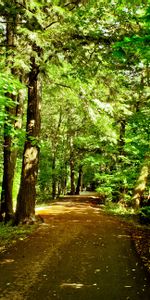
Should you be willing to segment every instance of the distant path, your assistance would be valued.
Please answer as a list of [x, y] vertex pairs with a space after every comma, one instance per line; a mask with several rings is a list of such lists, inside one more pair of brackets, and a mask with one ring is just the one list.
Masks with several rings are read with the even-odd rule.
[[19, 300], [23, 299], [32, 300], [44, 300], [48, 299], [53, 300], [123, 300], [127, 299], [136, 300], [150, 300], [150, 279], [136, 253], [128, 230], [123, 223], [114, 218], [101, 213], [97, 207], [90, 205], [90, 199], [84, 199], [88, 201], [83, 202], [83, 197], [80, 197], [81, 202], [77, 201], [69, 196], [62, 201], [54, 203], [50, 206], [36, 212], [45, 218], [45, 223], [29, 238], [23, 241], [19, 241], [9, 252], [0, 255], [0, 299]]

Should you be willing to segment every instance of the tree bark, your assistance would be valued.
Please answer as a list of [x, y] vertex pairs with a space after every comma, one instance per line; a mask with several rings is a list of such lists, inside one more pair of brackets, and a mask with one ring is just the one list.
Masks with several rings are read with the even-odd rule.
[[55, 152], [52, 159], [52, 199], [55, 199], [56, 197], [56, 172], [55, 174], [56, 170], [56, 157]]
[[17, 200], [17, 204], [15, 220], [16, 224], [21, 223], [33, 222], [35, 214], [36, 187], [37, 177], [38, 172], [39, 154], [39, 149], [38, 140], [40, 132], [40, 94], [41, 92], [40, 87], [40, 83], [38, 79], [39, 70], [39, 66], [36, 62], [34, 56], [31, 59], [31, 70], [29, 74], [28, 91], [28, 101], [27, 116], [26, 135], [26, 139], [24, 147], [23, 159], [22, 166], [21, 181]]
[[[116, 166], [120, 171], [123, 170], [124, 166], [124, 161], [125, 151], [124, 146], [125, 148], [125, 142], [126, 124], [126, 120], [123, 118], [121, 118], [119, 122], [120, 127], [118, 145], [118, 155], [119, 153], [117, 160], [117, 166]], [[116, 189], [114, 190], [113, 197], [113, 201], [115, 202], [119, 202], [117, 201], [123, 200], [126, 193], [126, 189], [122, 180], [118, 180], [118, 185], [116, 185]]]
[[5, 220], [8, 221], [12, 218], [13, 214], [12, 194], [13, 178], [13, 166], [11, 154], [11, 137], [4, 134], [4, 151], [3, 155], [4, 159], [3, 166], [3, 180], [2, 184], [1, 201], [1, 215], [4, 214], [5, 214]]
[[125, 154], [124, 148], [125, 144], [125, 136], [126, 124], [126, 120], [124, 119], [123, 118], [120, 122], [120, 134], [118, 144], [119, 155], [121, 156]]
[[[5, 217], [5, 222], [9, 221], [13, 216], [13, 204], [12, 193], [14, 176], [16, 161], [16, 157], [17, 153], [13, 146], [11, 132], [11, 126], [15, 128], [17, 128], [16, 124], [16, 120], [14, 123], [14, 118], [20, 117], [20, 109], [17, 108], [20, 106], [20, 102], [18, 105], [14, 104], [14, 106], [10, 108], [11, 107], [6, 107], [6, 111], [7, 115], [4, 126], [4, 133], [3, 156], [3, 174], [2, 189], [1, 196], [0, 215], [0, 219], [3, 220], [2, 214], [3, 215], [4, 213]], [[11, 21], [10, 23], [8, 18], [7, 22], [6, 31], [6, 65], [11, 66], [10, 71], [11, 75], [16, 73], [14, 69], [13, 68], [13, 54], [9, 53], [10, 49], [14, 44], [14, 29], [16, 25], [16, 19], [15, 21], [12, 17]], [[7, 94], [7, 97], [11, 98], [13, 102], [14, 101], [17, 100], [15, 96], [11, 94]]]
[[52, 154], [52, 199], [55, 199], [56, 197], [56, 188], [58, 181], [56, 174], [56, 163], [57, 155], [58, 141], [58, 137], [61, 125], [62, 119], [62, 111], [60, 106], [60, 111], [58, 123], [53, 139], [52, 144], [53, 153]]
[[[74, 155], [74, 143], [73, 145], [74, 132], [72, 136], [70, 133], [68, 137], [69, 141], [69, 146], [70, 150], [69, 148], [70, 156], [69, 162], [70, 166], [70, 193], [71, 195], [75, 195], [75, 175], [74, 160], [75, 160]], [[69, 117], [69, 124], [70, 122], [70, 115]]]
[[77, 184], [76, 190], [75, 194], [78, 195], [79, 195], [82, 188], [82, 177], [83, 175], [82, 166], [79, 167], [79, 172]]
[[67, 192], [67, 176], [68, 178], [67, 174], [67, 171], [68, 161], [66, 161], [66, 156], [64, 159], [64, 166], [62, 167], [61, 174], [61, 190], [63, 195], [65, 195]]
[[71, 157], [70, 160], [70, 180], [71, 188], [70, 193], [71, 195], [75, 195], [75, 177], [74, 162], [73, 157]]

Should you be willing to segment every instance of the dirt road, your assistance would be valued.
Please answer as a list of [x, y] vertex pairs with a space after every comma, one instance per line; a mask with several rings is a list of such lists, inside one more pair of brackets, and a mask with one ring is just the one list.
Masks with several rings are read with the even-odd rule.
[[22, 241], [17, 242], [14, 247], [10, 248], [8, 252], [1, 254], [0, 259], [0, 299], [18, 300], [22, 299], [31, 300], [44, 300], [48, 299], [55, 300], [122, 300], [126, 299], [137, 300], [150, 300], [150, 279], [135, 251], [128, 228], [122, 223], [115, 218], [103, 214], [99, 209], [84, 202], [78, 203], [73, 202], [68, 200], [62, 202], [58, 202], [37, 212], [44, 217], [45, 223], [41, 224], [39, 229], [30, 237]]

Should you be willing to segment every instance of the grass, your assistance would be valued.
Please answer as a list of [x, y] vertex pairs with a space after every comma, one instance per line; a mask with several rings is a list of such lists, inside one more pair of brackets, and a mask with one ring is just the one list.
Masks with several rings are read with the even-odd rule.
[[29, 225], [25, 225], [15, 226], [13, 227], [8, 224], [6, 225], [2, 223], [0, 223], [0, 252], [1, 252], [5, 251], [6, 247], [13, 244], [18, 240], [23, 240], [32, 233], [35, 229], [37, 225], [33, 226]]
[[105, 205], [104, 209], [106, 212], [114, 215], [129, 216], [135, 215], [136, 214], [133, 208], [127, 207], [122, 204], [123, 203], [115, 203], [109, 202]]
[[144, 207], [138, 210], [134, 210], [133, 208], [125, 206], [121, 203], [115, 203], [109, 202], [103, 207], [103, 211], [108, 214], [116, 216], [125, 221], [129, 223], [133, 224], [137, 227], [142, 228], [146, 228], [150, 226], [150, 207]]
[[116, 203], [108, 202], [104, 207], [104, 211], [105, 213], [119, 217], [120, 219], [132, 224], [136, 225], [137, 226], [141, 226], [139, 221], [139, 217], [138, 212], [133, 209], [134, 208], [124, 206], [122, 203]]

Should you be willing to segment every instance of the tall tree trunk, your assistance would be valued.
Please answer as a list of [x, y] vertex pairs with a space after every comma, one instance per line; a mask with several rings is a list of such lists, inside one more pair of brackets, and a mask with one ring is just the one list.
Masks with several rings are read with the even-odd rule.
[[137, 182], [134, 192], [133, 199], [133, 206], [137, 209], [142, 206], [143, 199], [145, 190], [147, 185], [148, 179], [150, 172], [150, 154], [148, 154], [145, 156], [145, 160], [140, 172]]
[[[120, 122], [120, 132], [118, 144], [119, 155], [121, 156], [125, 154], [124, 148], [125, 144], [125, 136], [126, 124], [126, 120], [124, 119], [123, 118]], [[122, 160], [120, 157], [120, 161], [122, 162]]]
[[52, 158], [52, 199], [55, 199], [56, 195], [57, 176], [56, 175], [56, 163], [57, 155], [58, 139], [57, 141], [59, 133], [62, 120], [62, 110], [60, 106], [60, 111], [58, 123], [53, 139], [52, 146], [53, 151]]
[[[13, 146], [11, 135], [9, 135], [5, 134], [5, 129], [7, 134], [7, 124], [5, 124], [4, 133], [4, 163], [3, 180], [2, 184], [1, 201], [1, 214], [5, 214], [5, 222], [7, 222], [12, 218], [13, 214], [13, 198], [12, 200], [13, 184], [15, 171], [17, 156], [18, 150], [16, 146]], [[17, 101], [18, 103], [16, 107], [15, 108], [15, 113], [13, 110], [13, 115], [16, 119], [14, 125], [12, 124], [13, 125], [15, 130], [21, 129], [22, 125], [23, 106], [24, 96], [21, 90], [20, 90]]]
[[61, 190], [63, 195], [65, 195], [67, 192], [67, 171], [68, 161], [65, 161], [66, 160], [66, 156], [64, 159], [64, 166], [63, 165], [62, 170], [61, 175], [62, 173], [61, 180]]
[[56, 195], [56, 156], [54, 152], [52, 160], [52, 199], [55, 199]]
[[40, 94], [41, 92], [40, 87], [40, 83], [38, 79], [39, 70], [39, 66], [36, 62], [34, 56], [31, 59], [31, 70], [29, 74], [28, 91], [28, 103], [27, 114], [26, 137], [26, 141], [25, 141], [23, 157], [21, 179], [20, 186], [17, 200], [16, 217], [16, 224], [22, 222], [26, 223], [34, 220], [35, 212], [36, 187], [37, 177], [38, 172], [39, 154], [39, 150], [38, 141], [40, 130]]
[[70, 165], [70, 193], [71, 195], [75, 195], [75, 176], [74, 161], [74, 149], [73, 140], [73, 136], [70, 136], [69, 139], [70, 155], [70, 163], [69, 161]]
[[75, 177], [74, 162], [73, 158], [71, 155], [70, 162], [70, 180], [71, 188], [70, 193], [71, 195], [75, 195]]
[[79, 172], [77, 184], [76, 190], [75, 194], [76, 192], [76, 195], [79, 195], [82, 188], [82, 174], [83, 176], [82, 166], [79, 167]]
[[[126, 121], [123, 117], [121, 120], [120, 118], [119, 125], [120, 125], [119, 132], [118, 149], [118, 155], [119, 153], [117, 160], [117, 167], [120, 171], [123, 170], [124, 166], [123, 156], [125, 156], [125, 149], [124, 151], [125, 143], [125, 139], [126, 125]], [[126, 192], [126, 190], [124, 186], [124, 184], [122, 180], [118, 180], [118, 185], [116, 185], [116, 188], [113, 193], [113, 201], [116, 202], [117, 202], [124, 199], [124, 196]]]
[[[6, 107], [6, 111], [7, 115], [4, 126], [4, 134], [3, 157], [3, 176], [2, 189], [1, 196], [0, 215], [0, 219], [3, 220], [2, 216], [4, 213], [5, 217], [5, 221], [7, 222], [12, 218], [13, 214], [13, 207], [12, 194], [14, 175], [15, 165], [16, 159], [16, 151], [13, 149], [11, 131], [11, 126], [15, 128], [14, 117], [17, 117], [17, 108], [15, 104], [14, 105], [14, 106], [10, 108], [11, 107]], [[15, 21], [13, 18], [7, 20], [6, 33], [6, 43], [7, 41], [6, 48], [7, 52], [6, 53], [6, 64], [11, 67], [9, 71], [10, 71], [11, 74], [15, 74], [15, 70], [13, 68], [13, 53], [10, 53], [10, 49], [13, 48], [14, 44], [14, 27], [16, 26]], [[14, 101], [17, 100], [15, 96], [11, 94], [7, 94], [7, 97], [11, 98], [13, 102]]]
[[[4, 214], [5, 214], [5, 220], [8, 221], [12, 218], [13, 214], [12, 194], [13, 180], [13, 161], [11, 155], [11, 141], [12, 141], [10, 136], [4, 134], [4, 151], [3, 158], [4, 156], [3, 169], [3, 180], [2, 184], [1, 201], [1, 215]], [[6, 125], [4, 130], [5, 131], [6, 129]]]

